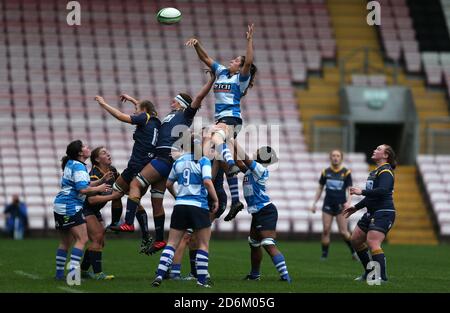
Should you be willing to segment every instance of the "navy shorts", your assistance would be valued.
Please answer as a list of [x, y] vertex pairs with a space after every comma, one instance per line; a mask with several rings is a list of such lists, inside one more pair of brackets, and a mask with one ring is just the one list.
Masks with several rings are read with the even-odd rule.
[[152, 160], [150, 164], [155, 168], [155, 169], [163, 178], [167, 178], [169, 175], [172, 168], [172, 162], [169, 161], [169, 160], [157, 157], [156, 158]]
[[221, 123], [223, 123], [227, 125], [228, 126], [234, 127], [233, 138], [236, 138], [242, 128], [242, 119], [237, 117], [233, 117], [229, 116], [231, 117], [223, 117], [217, 120], [216, 123], [216, 124]]
[[271, 203], [266, 206], [256, 213], [252, 214], [251, 228], [254, 228], [259, 231], [274, 230], [276, 230], [276, 228], [278, 217], [278, 213], [276, 207]]
[[[214, 215], [215, 218], [219, 218], [224, 212], [226, 210], [227, 204], [227, 195], [224, 189], [216, 188], [216, 193], [219, 201], [219, 205], [218, 210]], [[211, 208], [212, 203], [211, 202], [211, 198], [208, 194], [208, 203]]]
[[392, 227], [394, 223], [396, 214], [395, 211], [388, 211], [380, 210], [373, 213], [366, 212], [358, 222], [357, 224], [360, 229], [366, 233], [371, 230], [380, 231], [386, 235]]
[[145, 166], [147, 164], [131, 164], [129, 162], [127, 168], [123, 170], [123, 171], [120, 175], [125, 181], [129, 186], [134, 177], [136, 177]]
[[86, 222], [83, 215], [82, 210], [78, 211], [78, 212], [71, 216], [67, 215], [62, 215], [55, 212], [54, 211], [55, 227], [58, 230], [67, 230], [73, 227], [86, 223]]
[[336, 216], [342, 213], [343, 209], [343, 205], [342, 204], [338, 204], [332, 205], [324, 204], [322, 208], [322, 211], [325, 213], [329, 214], [333, 216]]
[[99, 222], [102, 222], [103, 220], [102, 215], [99, 209], [92, 208], [88, 207], [83, 207], [83, 215], [86, 217], [91, 215], [96, 217]]
[[190, 228], [196, 230], [206, 228], [211, 226], [211, 223], [209, 215], [209, 211], [196, 206], [188, 205], [175, 205], [171, 217], [171, 221], [170, 228], [181, 230], [186, 230]]

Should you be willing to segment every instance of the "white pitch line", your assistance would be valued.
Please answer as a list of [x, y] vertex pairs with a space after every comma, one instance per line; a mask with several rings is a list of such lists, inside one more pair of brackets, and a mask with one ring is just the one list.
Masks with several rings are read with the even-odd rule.
[[37, 275], [25, 272], [20, 270], [18, 270], [14, 271], [15, 274], [29, 278], [35, 280], [39, 280], [42, 278]]
[[85, 293], [85, 291], [76, 289], [74, 289], [67, 287], [58, 287], [58, 289], [68, 292], [73, 293]]

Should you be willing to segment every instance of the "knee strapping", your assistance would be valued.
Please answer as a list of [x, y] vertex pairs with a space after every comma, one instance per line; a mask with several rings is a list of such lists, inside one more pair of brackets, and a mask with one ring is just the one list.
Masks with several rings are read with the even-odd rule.
[[252, 247], [257, 248], [261, 246], [261, 242], [258, 241], [253, 239], [249, 236], [248, 239], [249, 245]]
[[163, 199], [164, 197], [164, 192], [160, 190], [155, 189], [151, 189], [151, 198], [158, 198]]
[[113, 190], [121, 193], [125, 193], [123, 189], [115, 182], [114, 183], [112, 187]]
[[262, 238], [261, 245], [263, 246], [276, 245], [276, 241], [272, 238], [264, 238], [263, 240]]
[[217, 134], [221, 136], [224, 142], [225, 140], [226, 142], [226, 135], [225, 131], [221, 129], [221, 130], [214, 131], [214, 134]]
[[142, 188], [147, 189], [150, 184], [150, 183], [140, 172], [136, 177], [137, 180], [140, 184]]

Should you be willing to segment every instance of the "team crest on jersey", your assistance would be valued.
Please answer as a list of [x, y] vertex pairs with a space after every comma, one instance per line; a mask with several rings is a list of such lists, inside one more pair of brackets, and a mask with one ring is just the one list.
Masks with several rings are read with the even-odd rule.
[[231, 84], [227, 83], [215, 83], [214, 86], [214, 92], [230, 92], [231, 90]]

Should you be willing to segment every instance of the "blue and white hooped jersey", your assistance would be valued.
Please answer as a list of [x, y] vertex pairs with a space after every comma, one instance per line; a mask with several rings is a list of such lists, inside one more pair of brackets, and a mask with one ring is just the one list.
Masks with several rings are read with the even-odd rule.
[[249, 213], [256, 213], [264, 207], [271, 203], [270, 197], [266, 194], [266, 182], [269, 177], [269, 173], [267, 169], [262, 165], [254, 161], [253, 161], [245, 174], [243, 182], [243, 187], [244, 197], [247, 203], [247, 209]]
[[211, 67], [215, 73], [216, 77], [215, 83], [213, 88], [215, 97], [215, 119], [217, 120], [224, 117], [234, 117], [241, 118], [241, 113], [240, 104], [242, 95], [249, 84], [250, 80], [250, 76], [244, 76], [239, 73], [230, 76], [229, 70], [224, 66], [214, 62]]
[[69, 160], [65, 166], [63, 176], [61, 180], [61, 190], [57, 195], [54, 201], [54, 212], [58, 214], [72, 216], [82, 209], [86, 196], [78, 192], [90, 186], [90, 176], [84, 163], [74, 160]]
[[211, 179], [211, 163], [209, 159], [203, 156], [197, 163], [194, 159], [194, 155], [190, 153], [186, 153], [176, 160], [169, 175], [168, 179], [174, 182], [178, 181], [178, 190], [175, 205], [189, 205], [199, 207], [203, 209], [209, 210], [207, 197], [208, 193], [202, 182], [206, 179]]

